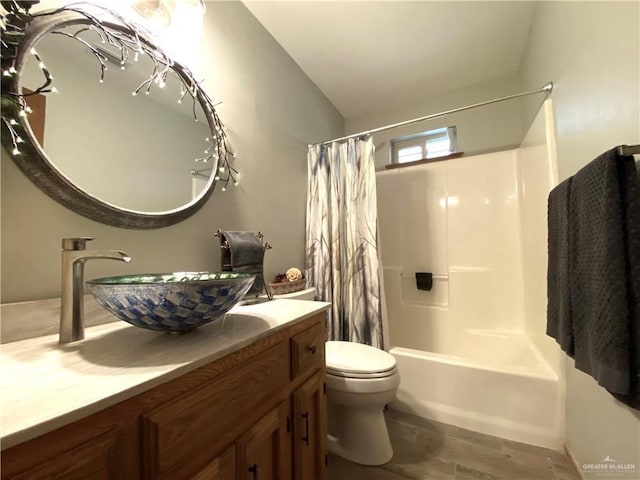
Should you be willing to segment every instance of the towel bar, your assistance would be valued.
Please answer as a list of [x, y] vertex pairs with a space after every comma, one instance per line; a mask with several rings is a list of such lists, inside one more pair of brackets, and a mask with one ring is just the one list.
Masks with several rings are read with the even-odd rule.
[[[445, 274], [433, 274], [432, 277], [434, 279], [443, 280], [447, 280], [449, 279], [449, 275]], [[405, 272], [401, 273], [401, 277], [405, 278], [414, 278], [415, 280], [415, 273], [403, 273]]]
[[622, 156], [628, 156], [639, 155], [640, 153], [640, 145], [622, 145], [618, 146], [618, 154]]
[[[234, 267], [231, 263], [230, 243], [225, 239], [221, 229], [217, 229], [213, 236], [219, 237], [221, 253], [220, 259], [221, 271], [234, 271]], [[260, 274], [263, 282], [263, 288], [269, 300], [273, 300], [273, 295], [264, 278], [264, 255], [262, 258], [262, 266]], [[262, 232], [258, 231], [255, 235], [263, 244], [263, 253], [273, 248], [269, 242], [263, 242], [264, 236]], [[246, 304], [252, 302], [252, 300], [246, 300], [242, 302]]]

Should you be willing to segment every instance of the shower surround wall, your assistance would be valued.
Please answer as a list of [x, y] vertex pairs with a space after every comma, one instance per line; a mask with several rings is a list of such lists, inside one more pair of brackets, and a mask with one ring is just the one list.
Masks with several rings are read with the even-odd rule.
[[[401, 383], [395, 408], [469, 429], [542, 446], [561, 448], [564, 428], [560, 352], [552, 340], [545, 337], [546, 199], [555, 178], [552, 109], [548, 99], [520, 148], [453, 160], [378, 172], [378, 209], [391, 350], [398, 362]], [[415, 272], [433, 272], [434, 280], [431, 292], [416, 289]]]

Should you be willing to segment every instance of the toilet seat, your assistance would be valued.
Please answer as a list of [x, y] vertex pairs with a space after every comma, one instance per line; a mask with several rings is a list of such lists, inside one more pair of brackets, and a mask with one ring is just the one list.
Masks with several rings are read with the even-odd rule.
[[395, 370], [394, 373], [388, 376], [375, 378], [371, 377], [367, 378], [358, 378], [339, 376], [327, 373], [325, 377], [327, 388], [329, 392], [341, 392], [351, 394], [371, 394], [376, 395], [385, 392], [393, 391], [395, 397], [395, 391], [398, 387], [400, 382], [400, 374]]
[[392, 375], [397, 372], [396, 366], [389, 370], [380, 372], [346, 372], [331, 368], [327, 366], [326, 370], [328, 375], [330, 375], [347, 378], [361, 379], [365, 379], [384, 378]]
[[328, 341], [325, 345], [325, 353], [327, 373], [336, 376], [349, 378], [368, 379], [389, 377], [397, 372], [396, 361], [392, 355], [384, 351], [371, 346], [352, 342], [338, 341]]

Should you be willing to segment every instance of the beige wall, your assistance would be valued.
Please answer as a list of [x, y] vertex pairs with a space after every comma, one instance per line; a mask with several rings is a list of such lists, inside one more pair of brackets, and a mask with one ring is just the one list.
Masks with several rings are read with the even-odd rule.
[[[533, 88], [549, 79], [555, 82], [553, 96], [556, 118], [559, 180], [563, 180], [601, 153], [619, 144], [640, 144], [640, 2], [542, 2], [538, 4], [521, 70], [523, 88]], [[579, 464], [598, 463], [607, 455], [621, 463], [633, 463], [638, 469], [631, 478], [637, 479], [640, 474], [640, 413], [618, 402], [591, 378], [575, 369], [569, 358], [566, 363], [567, 385], [566, 415], [567, 419], [567, 445]], [[525, 124], [535, 113], [536, 106], [526, 103]]]
[[2, 303], [59, 296], [60, 270], [60, 238], [72, 236], [95, 236], [91, 248], [124, 250], [134, 258], [130, 264], [100, 260], [86, 263], [86, 278], [137, 272], [186, 270], [210, 270], [219, 268], [219, 246], [213, 234], [217, 229], [262, 230], [273, 246], [267, 257], [267, 275], [273, 275], [291, 266], [304, 267], [305, 198], [306, 192], [306, 143], [344, 134], [344, 122], [342, 116], [240, 2], [209, 2], [207, 6], [203, 43], [204, 87], [215, 101], [225, 102], [218, 109], [237, 154], [237, 166], [241, 173], [240, 186], [223, 193], [218, 187], [209, 201], [200, 212], [178, 225], [150, 231], [125, 230], [100, 224], [80, 216], [53, 201], [32, 184], [16, 167], [7, 153], [3, 151], [1, 161], [1, 235]]
[[[521, 113], [522, 105], [520, 100], [513, 100], [465, 111], [440, 118], [382, 132], [375, 134], [376, 158], [376, 168], [380, 169], [389, 163], [389, 140], [442, 127], [457, 126], [458, 140], [458, 151], [463, 151], [467, 156], [518, 147], [526, 130], [523, 126]], [[509, 76], [432, 96], [419, 99], [410, 104], [387, 110], [383, 104], [378, 113], [346, 119], [346, 133], [354, 133], [368, 130], [377, 127], [489, 100], [519, 92], [520, 86], [517, 76]]]

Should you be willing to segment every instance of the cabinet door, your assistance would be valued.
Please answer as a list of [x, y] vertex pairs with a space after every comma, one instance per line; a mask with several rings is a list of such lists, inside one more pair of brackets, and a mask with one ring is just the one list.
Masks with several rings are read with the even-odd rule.
[[[3, 469], [2, 480], [23, 480], [54, 479], [77, 480], [85, 479], [106, 480], [114, 480], [120, 478], [127, 478], [127, 471], [119, 471], [117, 462], [114, 453], [115, 436], [107, 433], [82, 444], [71, 445], [69, 449], [50, 458], [41, 460], [38, 464], [18, 473], [11, 473], [13, 459], [9, 460], [3, 458], [2, 465]], [[32, 456], [39, 453], [32, 451]]]
[[140, 478], [139, 453], [139, 430], [136, 413], [125, 407], [114, 406], [25, 442], [3, 450], [0, 455], [2, 480], [37, 480], [44, 479], [85, 480], [126, 480]]
[[285, 401], [281, 403], [261, 419], [247, 432], [237, 440], [237, 480], [291, 480], [291, 434], [288, 428], [289, 402]]
[[293, 392], [294, 456], [294, 471], [296, 480], [306, 480], [310, 479], [324, 480], [326, 476], [327, 434], [326, 419], [326, 389], [324, 381], [324, 370], [320, 370]]
[[189, 480], [232, 480], [236, 478], [236, 458], [235, 445], [228, 448], [219, 456], [212, 461], [199, 472]]

